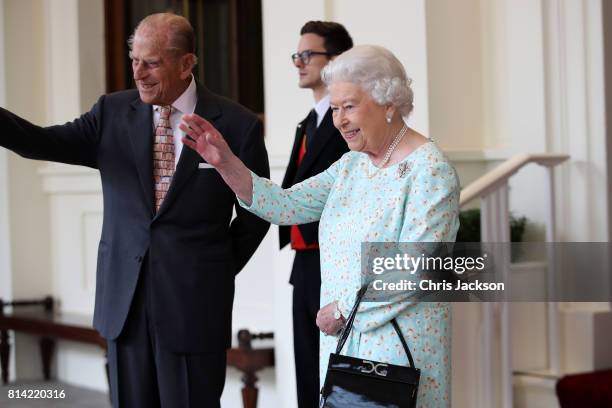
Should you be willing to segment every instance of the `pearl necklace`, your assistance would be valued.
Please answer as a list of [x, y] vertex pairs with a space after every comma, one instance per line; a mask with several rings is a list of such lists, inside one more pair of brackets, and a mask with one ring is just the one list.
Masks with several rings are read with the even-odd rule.
[[407, 131], [408, 127], [404, 124], [402, 128], [391, 143], [377, 169], [371, 176], [369, 173], [369, 165], [366, 165], [366, 174], [369, 179], [371, 179], [377, 175], [388, 163], [392, 154], [400, 142]]

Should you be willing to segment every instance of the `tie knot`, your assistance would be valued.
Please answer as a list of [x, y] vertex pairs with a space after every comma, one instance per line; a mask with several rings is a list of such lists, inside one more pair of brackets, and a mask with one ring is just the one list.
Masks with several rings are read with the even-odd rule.
[[171, 105], [167, 105], [165, 106], [161, 106], [159, 107], [160, 111], [160, 119], [163, 119], [168, 120], [172, 111], [172, 107]]

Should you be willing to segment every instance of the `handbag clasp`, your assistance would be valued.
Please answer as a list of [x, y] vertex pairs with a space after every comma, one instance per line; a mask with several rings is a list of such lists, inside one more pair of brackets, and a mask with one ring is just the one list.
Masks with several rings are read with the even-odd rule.
[[388, 367], [388, 364], [380, 363], [375, 364], [374, 362], [366, 360], [362, 360], [362, 362], [369, 366], [365, 367], [362, 367], [360, 372], [368, 374], [373, 372], [377, 375], [382, 376], [387, 376], [388, 372], [386, 368]]

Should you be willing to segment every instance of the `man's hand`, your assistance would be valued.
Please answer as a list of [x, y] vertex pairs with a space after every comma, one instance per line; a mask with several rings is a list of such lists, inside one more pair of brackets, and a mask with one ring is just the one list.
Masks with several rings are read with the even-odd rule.
[[337, 320], [338, 313], [337, 301], [333, 301], [335, 302], [330, 303], [319, 310], [317, 314], [316, 323], [320, 330], [324, 333], [328, 335], [335, 335], [341, 330], [345, 323], [345, 319], [341, 314]]

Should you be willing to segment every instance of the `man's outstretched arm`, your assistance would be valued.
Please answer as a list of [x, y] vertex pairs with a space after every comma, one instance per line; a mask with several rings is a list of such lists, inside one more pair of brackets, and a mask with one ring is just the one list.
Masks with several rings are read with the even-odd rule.
[[100, 134], [99, 130], [102, 113], [103, 96], [91, 110], [73, 121], [65, 124], [47, 127], [38, 126], [0, 107], [0, 145], [26, 158], [80, 165], [97, 168], [96, 152]]

